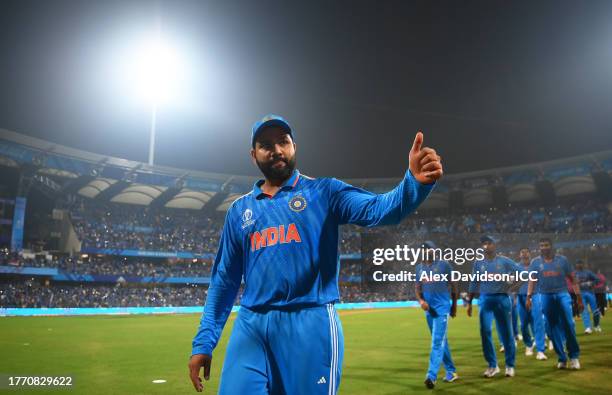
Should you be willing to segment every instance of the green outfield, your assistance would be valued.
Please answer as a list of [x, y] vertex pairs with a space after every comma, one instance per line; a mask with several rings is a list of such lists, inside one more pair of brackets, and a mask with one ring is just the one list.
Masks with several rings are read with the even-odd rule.
[[[79, 317], [0, 318], [0, 373], [18, 376], [74, 376], [73, 390], [44, 389], [30, 390], [0, 390], [4, 393], [38, 393], [55, 392], [94, 394], [174, 394], [195, 392], [189, 380], [187, 366], [191, 340], [197, 328], [199, 317], [195, 315], [162, 315], [158, 316], [101, 316]], [[426, 392], [423, 382], [427, 366], [430, 340], [423, 314], [419, 309], [359, 310], [341, 312], [345, 338], [345, 354], [340, 394], [405, 394], [411, 392]], [[480, 374], [486, 367], [481, 353], [477, 317], [467, 319], [464, 309], [460, 308], [459, 317], [450, 322], [449, 340], [461, 380], [451, 384], [439, 382], [435, 391], [460, 394], [493, 393], [499, 394], [556, 393], [590, 394], [611, 391], [610, 377], [612, 362], [612, 317], [603, 318], [603, 334], [582, 335], [582, 322], [578, 324], [582, 371], [559, 371], [554, 368], [555, 359], [549, 351], [549, 361], [538, 361], [524, 356], [524, 346], [519, 346], [516, 378], [483, 379]], [[214, 355], [212, 376], [205, 388], [205, 393], [216, 393], [225, 347], [233, 320], [233, 316]], [[162, 384], [152, 384], [156, 379], [167, 380]], [[503, 354], [499, 365], [503, 368]]]

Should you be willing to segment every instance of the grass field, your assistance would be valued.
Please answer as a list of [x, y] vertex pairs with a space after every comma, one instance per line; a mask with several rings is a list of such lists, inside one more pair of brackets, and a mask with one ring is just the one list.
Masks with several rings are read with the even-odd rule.
[[[0, 374], [74, 376], [74, 389], [0, 390], [5, 393], [40, 393], [55, 392], [94, 394], [168, 394], [195, 393], [188, 378], [187, 364], [191, 340], [197, 328], [199, 317], [195, 315], [161, 315], [157, 316], [109, 316], [24, 318], [18, 317], [0, 318]], [[426, 392], [423, 382], [427, 366], [430, 340], [423, 314], [419, 309], [409, 309], [341, 311], [345, 339], [345, 355], [340, 394], [405, 394], [411, 392]], [[582, 322], [577, 322], [583, 370], [577, 371], [559, 371], [554, 368], [556, 359], [551, 351], [547, 362], [524, 357], [524, 347], [520, 344], [517, 356], [517, 376], [511, 379], [501, 376], [486, 380], [480, 376], [486, 366], [481, 353], [477, 317], [468, 319], [460, 307], [459, 317], [450, 322], [449, 340], [461, 380], [451, 384], [439, 382], [435, 390], [441, 393], [474, 394], [478, 393], [517, 394], [535, 393], [542, 394], [564, 393], [585, 394], [612, 392], [610, 377], [612, 362], [612, 318], [606, 317], [602, 320], [604, 332], [587, 336], [582, 333]], [[212, 376], [205, 388], [205, 393], [216, 393], [226, 345], [233, 320], [232, 316], [214, 356]], [[152, 384], [155, 379], [168, 380], [163, 384]], [[503, 373], [503, 355], [499, 355], [500, 365]]]

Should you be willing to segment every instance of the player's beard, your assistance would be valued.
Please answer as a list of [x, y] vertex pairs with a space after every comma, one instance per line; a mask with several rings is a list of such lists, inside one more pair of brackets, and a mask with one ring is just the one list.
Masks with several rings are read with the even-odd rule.
[[[269, 180], [280, 181], [284, 181], [289, 178], [292, 174], [295, 168], [296, 164], [296, 159], [295, 155], [290, 158], [281, 158], [267, 162], [261, 162], [256, 160], [257, 165], [263, 174], [265, 178]], [[274, 165], [279, 161], [285, 162], [285, 166], [281, 168], [275, 168]]]
[[547, 249], [541, 248], [540, 250], [540, 254], [543, 256], [548, 257], [552, 256], [552, 248], [545, 248]]

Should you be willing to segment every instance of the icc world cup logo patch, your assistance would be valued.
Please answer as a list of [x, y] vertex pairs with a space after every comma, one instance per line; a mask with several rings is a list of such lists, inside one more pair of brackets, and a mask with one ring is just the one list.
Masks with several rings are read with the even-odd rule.
[[253, 214], [252, 210], [247, 208], [243, 213], [242, 218], [243, 221], [242, 228], [243, 229], [253, 224], [254, 224], [255, 220], [252, 219], [253, 215]]
[[303, 211], [306, 207], [307, 203], [304, 197], [299, 195], [298, 196], [294, 196], [289, 202], [289, 207], [292, 211], [299, 212]]
[[253, 214], [251, 209], [246, 209], [243, 214], [243, 222], [247, 222], [251, 220]]

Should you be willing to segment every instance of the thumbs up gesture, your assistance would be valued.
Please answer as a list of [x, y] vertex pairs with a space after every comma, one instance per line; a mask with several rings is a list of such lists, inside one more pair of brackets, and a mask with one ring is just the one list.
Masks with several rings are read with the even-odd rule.
[[420, 129], [416, 135], [409, 156], [409, 169], [417, 181], [423, 184], [430, 184], [441, 178], [443, 174], [443, 168], [441, 162], [441, 158], [434, 149], [427, 147], [422, 147], [424, 138], [422, 131]]

